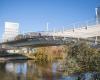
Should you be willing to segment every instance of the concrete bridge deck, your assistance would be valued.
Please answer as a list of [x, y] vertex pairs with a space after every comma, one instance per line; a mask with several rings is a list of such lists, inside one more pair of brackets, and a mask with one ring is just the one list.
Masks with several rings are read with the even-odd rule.
[[31, 46], [35, 47], [44, 46], [48, 46], [59, 45], [63, 45], [67, 43], [68, 42], [73, 41], [77, 41], [78, 39], [83, 40], [94, 43], [96, 42], [100, 43], [100, 38], [99, 40], [100, 32], [100, 24], [95, 24], [95, 25], [83, 27], [81, 28], [77, 28], [73, 30], [75, 31], [71, 30], [66, 30], [62, 32], [57, 32], [53, 33], [55, 32], [48, 33], [44, 35], [39, 33], [39, 34], [38, 36], [28, 35], [21, 35], [19, 39], [14, 38], [14, 39], [9, 41], [3, 42], [2, 41], [1, 45], [7, 45], [15, 47]]

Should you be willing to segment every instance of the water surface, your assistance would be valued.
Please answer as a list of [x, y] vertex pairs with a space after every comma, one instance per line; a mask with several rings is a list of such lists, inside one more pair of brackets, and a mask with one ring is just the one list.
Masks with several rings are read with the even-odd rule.
[[64, 75], [66, 74], [60, 71], [57, 70], [59, 70], [57, 66], [58, 66], [58, 63], [56, 62], [51, 64], [41, 65], [34, 63], [34, 61], [24, 61], [26, 60], [20, 61], [19, 60], [17, 61], [1, 62], [0, 63], [0, 80], [100, 80], [100, 73], [93, 72], [91, 73], [89, 72], [78, 74], [68, 76]]

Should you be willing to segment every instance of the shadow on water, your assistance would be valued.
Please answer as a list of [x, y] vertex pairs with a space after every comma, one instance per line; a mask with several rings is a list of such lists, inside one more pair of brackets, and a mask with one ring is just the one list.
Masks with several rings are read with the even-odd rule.
[[1, 62], [0, 65], [0, 80], [100, 80], [100, 73], [98, 72], [90, 72], [78, 74], [76, 74], [69, 76], [64, 75], [64, 73], [62, 72], [58, 72], [57, 69], [57, 64], [56, 62], [52, 64], [42, 65], [44, 66], [36, 64], [35, 65], [34, 61], [27, 61], [23, 60], [25, 61], [17, 61]]

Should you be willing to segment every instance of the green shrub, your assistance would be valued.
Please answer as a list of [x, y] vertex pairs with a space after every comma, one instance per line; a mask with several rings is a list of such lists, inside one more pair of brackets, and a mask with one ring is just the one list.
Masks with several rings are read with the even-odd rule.
[[71, 72], [74, 72], [72, 73], [79, 71], [77, 72], [91, 71], [100, 71], [100, 54], [97, 49], [92, 48], [85, 42], [78, 42], [78, 43], [71, 45], [69, 49], [68, 56], [66, 58], [66, 63], [65, 61], [66, 65], [66, 69], [67, 71], [71, 70]]

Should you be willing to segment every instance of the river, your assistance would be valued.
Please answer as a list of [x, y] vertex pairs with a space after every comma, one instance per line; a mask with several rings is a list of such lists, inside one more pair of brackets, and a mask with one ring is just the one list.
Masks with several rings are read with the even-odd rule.
[[68, 76], [67, 76], [62, 72], [58, 71], [58, 67], [57, 69], [58, 63], [56, 62], [51, 64], [41, 65], [34, 63], [34, 61], [28, 60], [29, 61], [25, 60], [19, 61], [19, 60], [17, 61], [12, 61], [4, 62], [0, 62], [0, 80], [100, 80], [100, 73], [94, 72], [91, 73], [89, 72], [84, 73], [80, 74], [76, 74]]

